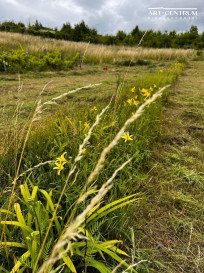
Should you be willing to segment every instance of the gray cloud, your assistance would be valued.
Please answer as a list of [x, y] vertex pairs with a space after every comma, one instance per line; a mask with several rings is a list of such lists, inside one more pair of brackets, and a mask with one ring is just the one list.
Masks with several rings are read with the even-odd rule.
[[[120, 29], [129, 32], [138, 24], [141, 29], [168, 30], [186, 31], [193, 24], [198, 25], [200, 32], [204, 30], [204, 11], [203, 0], [171, 0], [170, 4], [168, 0], [137, 0], [139, 1], [131, 0], [49, 0], [0, 0], [0, 21], [8, 20], [21, 21], [27, 24], [29, 21], [34, 22], [37, 18], [44, 25], [52, 27], [56, 26], [60, 29], [64, 22], [69, 22], [73, 25], [82, 20], [85, 20], [89, 26], [94, 27], [101, 33], [115, 33]], [[193, 20], [189, 19], [175, 20], [177, 19], [150, 19], [148, 15], [148, 8], [152, 7], [161, 7], [198, 8], [198, 14], [197, 18]]]

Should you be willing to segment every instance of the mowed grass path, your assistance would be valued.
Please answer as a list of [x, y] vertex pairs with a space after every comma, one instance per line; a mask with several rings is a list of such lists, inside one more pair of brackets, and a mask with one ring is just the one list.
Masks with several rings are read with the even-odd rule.
[[[84, 65], [81, 71], [78, 66], [73, 70], [65, 72], [64, 71], [56, 72], [32, 72], [20, 75], [20, 84], [22, 84], [22, 88], [18, 93], [19, 79], [18, 74], [6, 74], [2, 73], [0, 76], [0, 117], [2, 122], [0, 122], [0, 131], [9, 125], [8, 124], [7, 120], [11, 121], [16, 119], [15, 112], [18, 107], [20, 107], [20, 112], [17, 121], [23, 124], [27, 120], [28, 116], [35, 108], [36, 99], [37, 100], [47, 101], [68, 91], [92, 84], [101, 83], [103, 84], [95, 88], [90, 88], [82, 90], [61, 100], [60, 105], [65, 104], [68, 102], [82, 102], [86, 104], [103, 103], [107, 103], [111, 96], [116, 90], [119, 83], [123, 82], [131, 86], [135, 81], [147, 74], [153, 74], [159, 70], [159, 67], [168, 67], [173, 62], [169, 61], [167, 62], [154, 62], [150, 65], [129, 67], [125, 66], [109, 65], [107, 71], [103, 71], [103, 65]], [[51, 107], [43, 114], [52, 113], [56, 107]], [[40, 98], [39, 95], [46, 84], [46, 87]]]
[[155, 266], [155, 272], [177, 273], [180, 272], [199, 273], [204, 272], [204, 122], [204, 62], [195, 62], [191, 61], [188, 66], [183, 75], [171, 89], [169, 102], [166, 108], [161, 125], [160, 137], [156, 143], [152, 156], [148, 180], [145, 184], [145, 189], [148, 193], [149, 199], [144, 210], [139, 212], [136, 216], [137, 227], [143, 227], [137, 234], [136, 238], [142, 238], [137, 248], [142, 249], [148, 249], [152, 260], [159, 261], [164, 265]]

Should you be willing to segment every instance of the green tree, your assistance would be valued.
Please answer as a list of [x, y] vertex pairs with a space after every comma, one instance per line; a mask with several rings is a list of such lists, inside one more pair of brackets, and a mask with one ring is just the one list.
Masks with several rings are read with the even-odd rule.
[[73, 31], [72, 27], [70, 23], [65, 23], [64, 25], [63, 23], [62, 29], [61, 27], [60, 34], [61, 38], [62, 38], [66, 40], [73, 40]]
[[75, 25], [75, 27], [73, 31], [73, 40], [76, 41], [85, 41], [86, 39], [86, 35], [87, 37], [90, 33], [90, 28], [86, 25], [84, 21], [81, 21], [81, 23]]

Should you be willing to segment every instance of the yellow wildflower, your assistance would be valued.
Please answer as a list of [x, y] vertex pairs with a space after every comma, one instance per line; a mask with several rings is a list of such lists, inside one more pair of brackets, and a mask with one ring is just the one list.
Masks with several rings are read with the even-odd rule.
[[136, 101], [138, 97], [138, 96], [137, 94], [134, 98]]
[[95, 105], [92, 109], [92, 111], [97, 111], [97, 107]]
[[129, 132], [126, 133], [124, 133], [122, 137], [124, 140], [125, 138], [125, 142], [134, 140], [132, 139], [133, 135], [129, 135]]
[[84, 125], [85, 128], [89, 128], [90, 127], [89, 123], [85, 122]]
[[144, 89], [140, 90], [141, 95], [144, 96], [150, 96], [150, 94], [147, 89], [143, 88]]
[[64, 156], [67, 152], [64, 152], [61, 156], [57, 158], [57, 161], [62, 162], [67, 162], [67, 161]]
[[140, 102], [136, 100], [133, 100], [133, 104], [136, 106], [139, 105]]
[[147, 89], [143, 88], [144, 89], [139, 89], [141, 94], [142, 93], [149, 91]]
[[141, 95], [145, 97], [150, 97], [150, 92], [149, 94], [148, 90], [143, 88], [144, 89], [140, 90]]
[[82, 154], [86, 154], [86, 149], [85, 148], [82, 150]]
[[162, 73], [163, 71], [163, 69], [158, 70]]
[[57, 162], [55, 162], [56, 167], [52, 168], [55, 169], [57, 169], [59, 171], [57, 172], [59, 176], [62, 169], [63, 171], [64, 167], [64, 164], [65, 166], [66, 162], [59, 161], [59, 163]]
[[153, 90], [152, 86], [151, 88], [150, 86], [149, 91], [152, 92]]
[[135, 87], [133, 87], [133, 89], [132, 87], [130, 91], [133, 93], [135, 92]]
[[158, 86], [155, 84], [152, 86], [155, 88]]
[[127, 102], [129, 105], [132, 105], [133, 103], [132, 99], [128, 99]]

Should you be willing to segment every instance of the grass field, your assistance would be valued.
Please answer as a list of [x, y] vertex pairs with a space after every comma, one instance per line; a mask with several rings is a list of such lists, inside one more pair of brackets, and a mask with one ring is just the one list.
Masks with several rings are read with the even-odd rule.
[[23, 48], [27, 51], [29, 49], [30, 53], [42, 53], [46, 48], [48, 51], [59, 50], [59, 49], [64, 51], [64, 57], [68, 59], [72, 58], [77, 52], [81, 51], [83, 60], [84, 63], [99, 64], [105, 64], [121, 62], [125, 60], [127, 61], [140, 59], [163, 60], [174, 60], [178, 58], [191, 58], [196, 56], [196, 51], [191, 49], [160, 49], [142, 48], [114, 46], [108, 46], [91, 44], [80, 42], [73, 42], [65, 41], [36, 37], [14, 33], [8, 33], [0, 32], [0, 46], [4, 51], [4, 49], [11, 50], [17, 48]]
[[[46, 88], [41, 97], [42, 101], [50, 100], [51, 99], [70, 90], [91, 84], [102, 83], [102, 85], [95, 90], [90, 89], [71, 95], [74, 101], [78, 101], [80, 100], [89, 103], [95, 103], [95, 101], [104, 101], [112, 95], [123, 81], [130, 86], [134, 84], [135, 80], [140, 81], [146, 75], [153, 75], [159, 73], [160, 69], [169, 69], [172, 63], [171, 61], [169, 62], [154, 62], [153, 64], [141, 66], [134, 66], [129, 68], [116, 65], [109, 65], [107, 71], [103, 71], [103, 66], [89, 65], [85, 65], [82, 70], [77, 68], [68, 72], [49, 72], [27, 73], [19, 76], [17, 75], [2, 75], [0, 80], [1, 84], [0, 90], [1, 94], [1, 106], [6, 114], [11, 117], [14, 113], [16, 108], [16, 104], [20, 99], [23, 104], [23, 109], [25, 109], [21, 116], [22, 118], [26, 118], [34, 106], [36, 99], [43, 88], [47, 84]], [[18, 93], [19, 80], [23, 86], [22, 90]], [[63, 105], [67, 100], [62, 100]]]
[[[139, 272], [195, 272], [201, 273], [203, 269], [203, 203], [203, 171], [202, 167], [203, 129], [202, 93], [199, 88], [203, 85], [203, 61], [194, 61], [196, 54], [194, 50], [173, 50], [169, 49], [153, 50], [100, 46], [44, 39], [16, 34], [0, 33], [0, 45], [5, 48], [21, 46], [34, 52], [45, 49], [63, 49], [68, 57], [80, 50], [86, 55], [81, 71], [78, 66], [69, 71], [28, 72], [20, 75], [3, 73], [0, 76], [0, 114], [1, 118], [0, 131], [0, 172], [1, 180], [0, 203], [0, 245], [1, 249], [0, 266], [2, 272]], [[109, 70], [102, 70], [107, 64]], [[194, 83], [195, 72], [198, 80]], [[131, 59], [133, 65], [128, 67]]]

